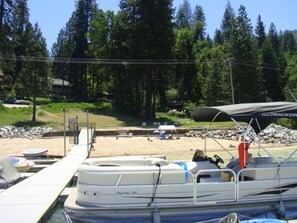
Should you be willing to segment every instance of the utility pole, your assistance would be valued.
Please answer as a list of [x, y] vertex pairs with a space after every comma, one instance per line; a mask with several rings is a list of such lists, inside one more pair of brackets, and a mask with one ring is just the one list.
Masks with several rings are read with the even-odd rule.
[[65, 108], [63, 108], [64, 120], [64, 157], [66, 157], [66, 113]]
[[230, 80], [231, 88], [232, 103], [233, 104], [235, 103], [234, 94], [233, 80], [232, 69], [232, 60], [234, 59], [230, 58], [228, 59], [229, 65]]

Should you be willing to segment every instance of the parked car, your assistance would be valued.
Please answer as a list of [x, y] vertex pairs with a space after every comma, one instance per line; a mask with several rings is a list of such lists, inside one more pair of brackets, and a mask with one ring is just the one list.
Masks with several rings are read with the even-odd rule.
[[14, 104], [25, 105], [29, 105], [30, 103], [30, 101], [28, 100], [15, 100]]

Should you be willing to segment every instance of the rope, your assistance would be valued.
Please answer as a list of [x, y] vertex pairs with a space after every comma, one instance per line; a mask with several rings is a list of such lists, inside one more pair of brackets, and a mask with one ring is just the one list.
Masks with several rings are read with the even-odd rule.
[[152, 206], [150, 205], [154, 202], [156, 195], [157, 188], [160, 180], [161, 172], [161, 165], [158, 163], [154, 164], [159, 167], [159, 169], [157, 181], [155, 185], [154, 184], [154, 189], [152, 195], [152, 197], [150, 203], [149, 202], [147, 206], [149, 206], [147, 207]]

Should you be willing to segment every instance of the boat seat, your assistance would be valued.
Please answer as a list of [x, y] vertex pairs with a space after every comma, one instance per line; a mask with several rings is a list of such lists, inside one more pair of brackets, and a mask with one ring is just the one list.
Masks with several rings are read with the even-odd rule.
[[207, 159], [205, 156], [203, 151], [198, 149], [196, 149], [195, 154], [193, 156], [192, 160], [193, 162], [206, 161]]
[[209, 177], [203, 178], [205, 177], [201, 178], [200, 179], [200, 183], [215, 182], [225, 182], [225, 179], [221, 177]]

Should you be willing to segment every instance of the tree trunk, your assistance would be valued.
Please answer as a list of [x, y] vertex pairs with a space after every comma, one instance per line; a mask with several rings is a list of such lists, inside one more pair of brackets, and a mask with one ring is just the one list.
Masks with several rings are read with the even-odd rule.
[[153, 67], [149, 66], [146, 75], [146, 79], [145, 96], [145, 100], [146, 98], [145, 105], [145, 118], [144, 116], [145, 121], [148, 121], [152, 119], [152, 92], [153, 94], [152, 85], [152, 80], [153, 72]]
[[36, 104], [36, 98], [34, 95], [33, 100], [33, 109], [32, 122], [36, 122], [36, 109], [37, 111]]
[[4, 12], [4, 0], [1, 0], [0, 16], [0, 32], [2, 36], [2, 28], [3, 24]]

